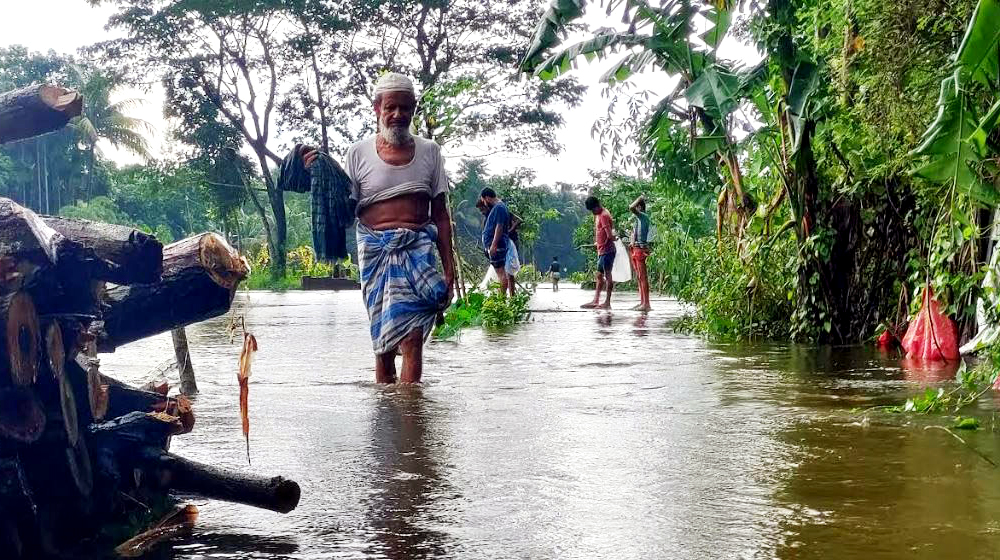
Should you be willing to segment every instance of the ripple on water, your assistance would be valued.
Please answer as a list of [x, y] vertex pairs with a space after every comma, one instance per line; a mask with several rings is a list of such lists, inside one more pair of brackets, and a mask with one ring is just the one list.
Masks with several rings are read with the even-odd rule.
[[[989, 557], [1000, 544], [1000, 475], [974, 452], [937, 430], [924, 430], [933, 420], [851, 410], [897, 401], [921, 385], [942, 383], [942, 372], [901, 368], [897, 359], [858, 348], [807, 348], [785, 345], [721, 345], [674, 333], [664, 325], [683, 311], [676, 303], [657, 298], [654, 313], [574, 311], [587, 294], [570, 288], [555, 294], [541, 289], [533, 301], [534, 321], [502, 335], [466, 330], [459, 342], [433, 343], [427, 348], [426, 383], [416, 390], [373, 385], [366, 315], [356, 292], [240, 293], [236, 306], [259, 341], [250, 388], [252, 466], [248, 466], [237, 410], [236, 364], [240, 345], [230, 342], [224, 317], [188, 328], [200, 387], [195, 432], [173, 440], [173, 451], [202, 462], [296, 479], [304, 488], [300, 508], [286, 516], [218, 502], [198, 502], [202, 513], [194, 535], [167, 546], [166, 557], [188, 558], [802, 558]], [[105, 371], [136, 382], [171, 353], [169, 336], [150, 338], [103, 357]], [[988, 431], [962, 435], [969, 445], [1000, 459], [1000, 442]], [[971, 411], [987, 421], [998, 407], [990, 400]], [[616, 307], [632, 307], [635, 295], [619, 293]]]

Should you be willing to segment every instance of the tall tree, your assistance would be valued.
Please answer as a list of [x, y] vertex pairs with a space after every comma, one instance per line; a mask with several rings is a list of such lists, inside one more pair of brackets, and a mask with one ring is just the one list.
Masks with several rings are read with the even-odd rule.
[[282, 276], [285, 270], [287, 227], [283, 194], [271, 173], [270, 166], [281, 162], [273, 147], [277, 106], [280, 102], [279, 77], [299, 71], [297, 63], [289, 60], [286, 39], [289, 26], [282, 1], [247, 2], [203, 0], [164, 0], [151, 4], [144, 0], [107, 0], [120, 9], [109, 21], [109, 26], [124, 31], [126, 37], [100, 44], [97, 50], [109, 59], [127, 60], [134, 79], [142, 81], [151, 74], [175, 81], [179, 87], [192, 88], [216, 107], [229, 123], [238, 130], [256, 158], [267, 192], [271, 216], [261, 210], [261, 219], [268, 224], [268, 240], [271, 251], [272, 272]]
[[70, 125], [85, 148], [87, 167], [85, 200], [89, 200], [93, 194], [92, 189], [99, 141], [104, 140], [116, 148], [125, 150], [146, 159], [150, 159], [149, 145], [145, 135], [154, 133], [152, 125], [146, 121], [127, 115], [128, 111], [142, 104], [143, 100], [136, 98], [128, 98], [111, 103], [110, 98], [115, 88], [121, 84], [121, 77], [107, 71], [91, 67], [87, 68], [76, 65], [68, 65], [73, 80], [78, 86], [85, 99], [83, 113], [71, 121]]
[[479, 142], [496, 151], [523, 151], [540, 147], [551, 153], [560, 151], [551, 130], [563, 124], [562, 107], [578, 105], [585, 88], [571, 78], [548, 83], [521, 80], [512, 69], [531, 35], [533, 23], [541, 13], [535, 0], [500, 0], [489, 2], [474, 0], [366, 0], [352, 3], [352, 17], [356, 27], [343, 56], [352, 70], [350, 91], [361, 98], [371, 101], [371, 85], [379, 73], [388, 69], [414, 76], [422, 91], [421, 107], [415, 121], [420, 134], [443, 145]]

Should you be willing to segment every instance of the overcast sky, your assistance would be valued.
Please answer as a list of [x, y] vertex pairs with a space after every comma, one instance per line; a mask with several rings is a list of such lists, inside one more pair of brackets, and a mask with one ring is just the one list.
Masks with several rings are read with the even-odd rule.
[[[602, 158], [599, 142], [591, 138], [590, 132], [595, 120], [607, 114], [608, 100], [601, 96], [602, 88], [596, 80], [613, 60], [583, 65], [574, 73], [582, 83], [590, 87], [582, 105], [563, 113], [568, 124], [555, 132], [558, 141], [566, 147], [558, 158], [542, 153], [526, 155], [490, 156], [487, 165], [492, 172], [502, 172], [521, 166], [534, 169], [540, 181], [551, 184], [557, 181], [584, 182], [589, 178], [589, 171], [610, 169], [610, 162]], [[60, 53], [74, 53], [78, 48], [113, 37], [103, 28], [113, 10], [110, 6], [90, 7], [86, 0], [34, 0], [30, 2], [4, 2], [4, 15], [0, 20], [0, 46], [19, 44], [35, 51], [55, 50]], [[133, 115], [151, 122], [157, 132], [151, 143], [155, 155], [162, 156], [166, 150], [163, 140], [166, 125], [162, 117], [163, 94], [155, 90], [149, 92], [131, 91], [118, 92], [117, 97], [142, 97], [148, 101], [145, 105], [133, 111]], [[632, 79], [638, 90], [648, 90], [662, 95], [670, 85], [666, 74], [649, 72]], [[603, 10], [591, 8], [588, 18], [596, 27], [604, 22]], [[723, 50], [731, 57], [755, 58], [753, 54], [742, 56], [742, 49], [733, 43]], [[107, 148], [105, 152], [112, 158], [122, 162], [133, 161], [130, 157]], [[549, 0], [539, 0], [540, 4], [547, 5]]]

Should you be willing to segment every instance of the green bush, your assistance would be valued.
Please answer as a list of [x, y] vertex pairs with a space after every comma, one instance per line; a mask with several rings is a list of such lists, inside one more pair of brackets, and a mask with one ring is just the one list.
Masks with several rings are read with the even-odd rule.
[[[291, 289], [300, 289], [303, 276], [317, 277], [328, 277], [332, 275], [333, 265], [315, 260], [315, 253], [312, 247], [306, 245], [300, 246], [288, 252], [287, 257], [287, 268], [285, 277], [274, 277], [268, 267], [270, 260], [269, 251], [267, 245], [263, 244], [255, 251], [250, 251], [249, 260], [251, 267], [251, 273], [246, 282], [246, 288], [253, 290], [285, 291]], [[353, 264], [349, 258], [339, 266], [347, 268], [348, 276], [357, 282], [359, 275], [357, 265]]]
[[774, 247], [766, 247], [741, 259], [733, 247], [719, 247], [713, 238], [704, 238], [689, 241], [680, 246], [678, 258], [690, 259], [690, 270], [685, 273], [685, 281], [672, 284], [679, 299], [694, 304], [695, 309], [678, 323], [678, 328], [728, 340], [745, 340], [754, 338], [775, 339], [787, 339], [790, 335], [794, 293], [793, 286], [795, 259], [793, 239], [786, 237], [774, 243]]

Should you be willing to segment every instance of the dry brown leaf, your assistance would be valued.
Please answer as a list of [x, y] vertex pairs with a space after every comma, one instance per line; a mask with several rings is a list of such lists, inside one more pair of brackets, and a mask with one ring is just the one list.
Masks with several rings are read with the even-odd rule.
[[255, 337], [251, 334], [245, 332], [243, 348], [240, 357], [239, 364], [238, 379], [240, 390], [240, 397], [239, 401], [242, 424], [242, 429], [246, 440], [246, 444], [248, 464], [250, 463], [249, 438], [248, 384], [251, 371], [251, 366], [253, 354], [258, 348]]
[[176, 416], [178, 416], [183, 427], [183, 431], [180, 433], [188, 433], [192, 431], [194, 426], [195, 420], [192, 403], [189, 398], [183, 395], [179, 395], [175, 402]]

